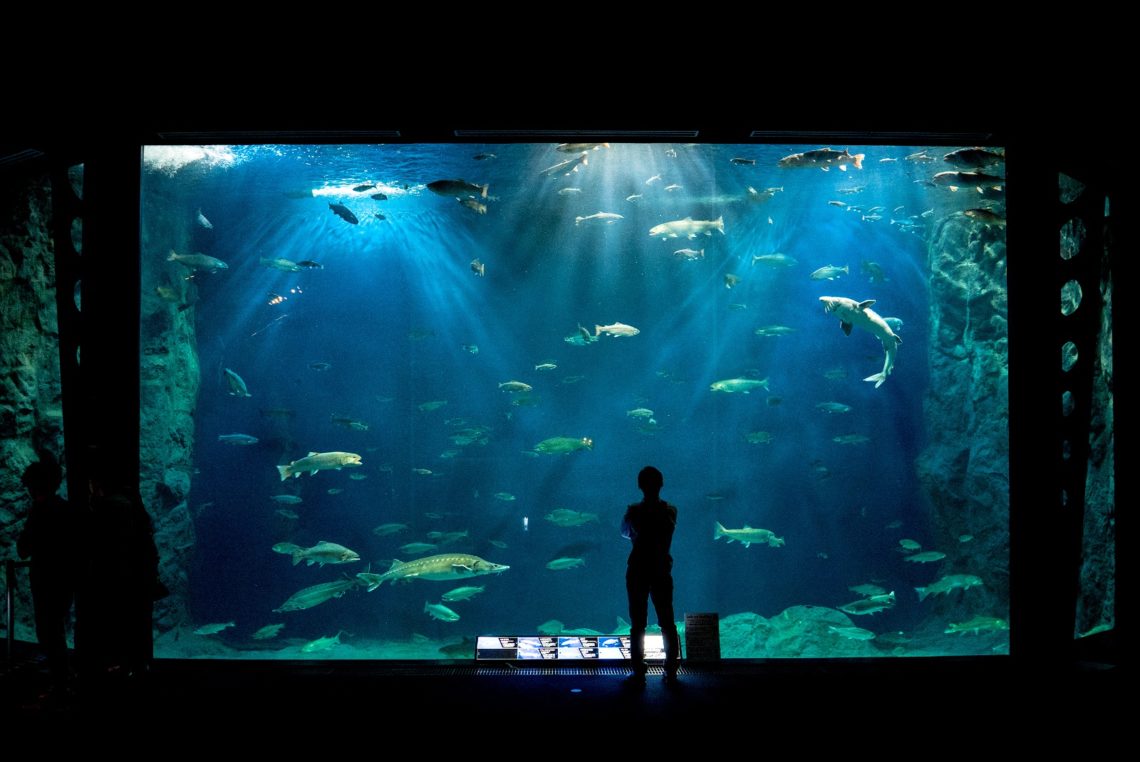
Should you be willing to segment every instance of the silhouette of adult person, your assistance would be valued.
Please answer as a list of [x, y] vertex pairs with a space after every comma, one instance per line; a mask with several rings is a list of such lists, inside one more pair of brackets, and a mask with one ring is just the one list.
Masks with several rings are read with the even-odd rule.
[[648, 599], [652, 599], [664, 640], [665, 652], [665, 678], [667, 682], [675, 682], [680, 658], [679, 637], [674, 618], [671, 543], [677, 519], [677, 508], [659, 498], [664, 478], [659, 470], [647, 465], [638, 473], [638, 486], [643, 493], [643, 499], [640, 503], [629, 505], [622, 522], [622, 536], [632, 540], [632, 549], [628, 560], [626, 580], [631, 626], [631, 658], [634, 679], [643, 680], [646, 672], [644, 657], [644, 638], [648, 617]]
[[80, 516], [71, 504], [57, 494], [63, 478], [62, 468], [50, 453], [41, 452], [38, 460], [27, 466], [20, 477], [33, 502], [26, 523], [17, 541], [17, 553], [22, 558], [31, 558], [30, 574], [37, 639], [46, 654], [54, 692], [63, 692], [70, 677], [67, 648], [66, 632], [75, 595], [79, 565]]
[[123, 471], [123, 465], [97, 455], [90, 479], [90, 512], [86, 540], [91, 548], [80, 593], [77, 641], [77, 650], [84, 670], [96, 684], [116, 679], [137, 678], [148, 672], [153, 652], [153, 601], [163, 595], [165, 590], [158, 578], [158, 557], [152, 521], [143, 504], [134, 479]]

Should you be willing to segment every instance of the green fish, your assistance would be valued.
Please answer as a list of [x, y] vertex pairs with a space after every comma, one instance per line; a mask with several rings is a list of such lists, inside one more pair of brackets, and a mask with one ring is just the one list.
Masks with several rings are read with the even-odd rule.
[[534, 446], [534, 451], [540, 454], [547, 455], [567, 454], [584, 449], [593, 449], [593, 439], [586, 437], [577, 438], [571, 437], [551, 437]]
[[473, 555], [456, 553], [449, 553], [431, 556], [407, 562], [394, 560], [388, 571], [382, 574], [363, 572], [357, 574], [357, 579], [366, 585], [369, 592], [381, 586], [384, 582], [417, 579], [436, 581], [446, 581], [462, 579], [489, 574], [498, 574], [508, 570], [510, 566], [493, 563]]

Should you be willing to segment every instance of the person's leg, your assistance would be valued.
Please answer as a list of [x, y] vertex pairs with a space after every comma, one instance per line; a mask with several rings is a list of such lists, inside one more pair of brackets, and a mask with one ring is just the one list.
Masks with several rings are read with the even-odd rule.
[[627, 570], [626, 581], [631, 627], [630, 635], [631, 649], [631, 666], [635, 673], [644, 674], [646, 670], [644, 658], [644, 635], [647, 627], [649, 587], [644, 576], [631, 568]]
[[667, 676], [675, 675], [678, 668], [680, 655], [679, 635], [676, 627], [673, 603], [673, 581], [671, 575], [667, 572], [655, 579], [651, 589], [652, 598], [659, 625], [663, 636], [665, 652], [665, 670]]

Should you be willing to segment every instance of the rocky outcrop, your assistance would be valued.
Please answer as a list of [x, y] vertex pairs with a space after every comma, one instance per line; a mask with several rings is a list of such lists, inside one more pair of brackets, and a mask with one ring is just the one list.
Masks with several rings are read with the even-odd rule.
[[188, 622], [189, 583], [186, 570], [195, 546], [194, 523], [186, 504], [191, 482], [199, 372], [193, 304], [195, 297], [193, 284], [184, 280], [169, 280], [168, 270], [162, 266], [168, 249], [186, 250], [190, 232], [184, 221], [168, 213], [173, 204], [174, 183], [167, 177], [147, 174], [146, 179], [141, 222], [140, 391], [140, 492], [155, 522], [156, 540], [160, 554], [160, 577], [172, 594], [155, 605], [155, 624], [160, 633]]
[[1112, 280], [1109, 265], [1108, 249], [1113, 243], [1105, 231], [1107, 240], [1099, 286], [1103, 305], [1093, 366], [1093, 376], [1089, 431], [1089, 456], [1086, 480], [1080, 592], [1077, 605], [1076, 633], [1088, 633], [1113, 627], [1115, 620], [1115, 523], [1112, 324]]
[[[926, 603], [935, 626], [977, 614], [1007, 618], [1009, 595], [1009, 522], [1008, 351], [1004, 228], [985, 225], [958, 213], [944, 218], [929, 240], [930, 304], [929, 391], [924, 402], [928, 444], [915, 464], [928, 499], [935, 546], [948, 554], [931, 580], [950, 574], [974, 574], [984, 579], [985, 591], [971, 590], [971, 596], [942, 596]], [[972, 535], [973, 541], [958, 542], [961, 535]]]
[[[15, 557], [15, 542], [28, 508], [28, 497], [19, 480], [24, 468], [35, 459], [38, 448], [46, 450], [63, 460], [63, 427], [53, 241], [51, 234], [52, 214], [50, 183], [46, 175], [12, 183], [8, 177], [0, 188], [0, 465], [0, 561]], [[27, 571], [21, 571], [17, 586], [16, 637], [35, 640]], [[0, 595], [5, 591], [5, 582], [0, 574]]]

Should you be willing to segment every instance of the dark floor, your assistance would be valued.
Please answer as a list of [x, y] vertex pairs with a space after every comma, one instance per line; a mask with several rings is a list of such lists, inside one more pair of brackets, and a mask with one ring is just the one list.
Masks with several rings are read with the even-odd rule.
[[[0, 713], [8, 721], [117, 725], [126, 718], [145, 727], [179, 727], [235, 730], [280, 747], [326, 735], [337, 742], [364, 741], [388, 744], [394, 734], [413, 748], [442, 750], [476, 736], [485, 753], [489, 742], [514, 744], [550, 736], [536, 758], [560, 757], [570, 748], [592, 750], [596, 739], [626, 741], [654, 731], [664, 741], [700, 740], [763, 746], [796, 740], [806, 753], [877, 748], [902, 752], [901, 739], [922, 743], [928, 752], [956, 748], [971, 754], [987, 743], [985, 734], [999, 732], [998, 742], [1045, 747], [1061, 738], [1081, 738], [1095, 732], [1098, 742], [1119, 728], [1127, 703], [1117, 696], [1129, 691], [1122, 668], [1088, 664], [1028, 668], [1006, 659], [906, 659], [859, 662], [732, 662], [683, 668], [678, 685], [666, 686], [655, 668], [643, 687], [631, 683], [621, 669], [477, 667], [469, 663], [415, 663], [158, 661], [144, 681], [114, 680], [96, 688], [80, 684], [65, 697], [44, 696], [49, 685], [42, 661], [28, 644], [19, 644], [14, 660], [0, 676]], [[207, 736], [187, 735], [178, 743], [205, 744]]]

